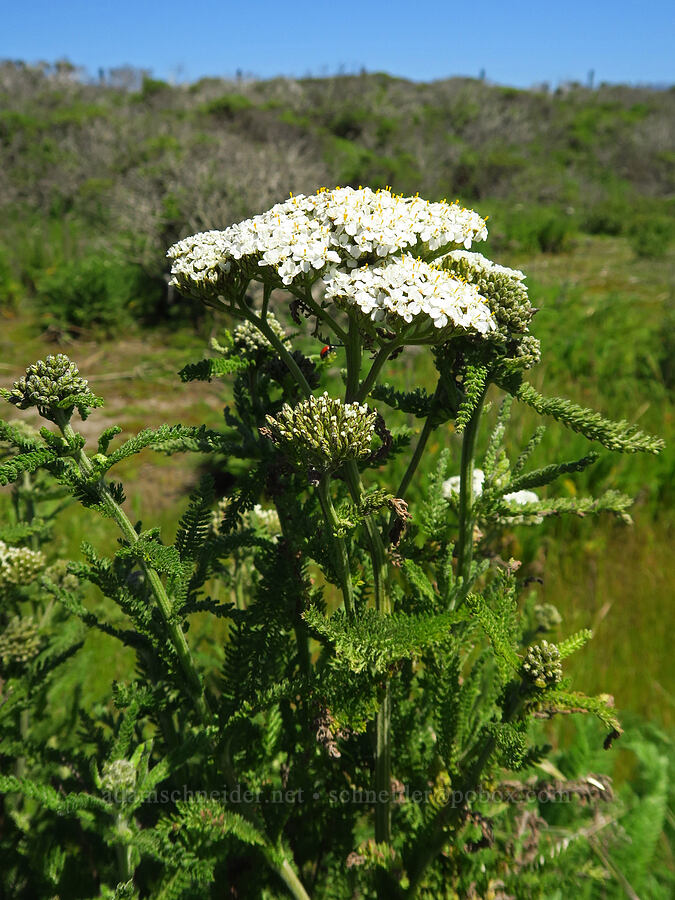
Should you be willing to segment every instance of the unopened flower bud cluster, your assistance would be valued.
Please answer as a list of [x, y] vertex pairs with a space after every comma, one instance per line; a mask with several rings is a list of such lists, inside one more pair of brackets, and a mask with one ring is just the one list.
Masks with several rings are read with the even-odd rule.
[[559, 650], [557, 646], [544, 640], [538, 645], [534, 645], [529, 648], [525, 659], [522, 665], [522, 669], [527, 678], [540, 688], [557, 684], [562, 680], [562, 667]]
[[23, 587], [31, 584], [45, 568], [46, 562], [44, 555], [39, 551], [34, 551], [25, 547], [17, 547], [9, 546], [0, 540], [0, 592], [3, 588], [14, 587]]
[[124, 759], [117, 759], [104, 765], [101, 777], [101, 789], [112, 794], [124, 794], [132, 791], [136, 783], [137, 773], [134, 765], [130, 760]]
[[39, 360], [27, 368], [25, 374], [15, 382], [12, 389], [3, 393], [7, 400], [22, 409], [37, 407], [43, 416], [50, 418], [55, 409], [63, 408], [64, 400], [72, 408], [77, 407], [81, 412], [100, 405], [102, 401], [90, 392], [87, 380], [80, 376], [78, 367], [64, 354], [48, 355], [45, 360]]
[[334, 272], [326, 277], [326, 297], [345, 305], [358, 307], [364, 315], [376, 322], [386, 322], [394, 327], [417, 322], [432, 322], [434, 329], [458, 328], [483, 334], [496, 330], [496, 323], [487, 304], [474, 286], [437, 267], [407, 254], [390, 259], [378, 266], [364, 266], [345, 272]]
[[527, 356], [527, 368], [539, 361], [539, 342], [527, 332], [533, 313], [523, 272], [496, 264], [479, 253], [462, 250], [453, 250], [438, 261], [445, 269], [474, 286], [487, 303], [496, 322], [498, 334], [517, 344], [509, 350], [509, 354], [523, 359]]
[[[254, 324], [247, 320], [235, 327], [233, 334], [234, 346], [245, 356], [257, 356], [262, 351], [271, 350], [272, 346], [270, 342]], [[280, 322], [273, 314], [269, 313], [267, 317], [267, 322], [273, 332], [285, 345], [290, 346], [290, 341]]]
[[374, 436], [377, 414], [364, 404], [344, 403], [339, 398], [331, 398], [327, 392], [317, 398], [312, 396], [293, 409], [286, 403], [276, 418], [267, 416], [268, 428], [263, 432], [282, 448], [286, 454], [304, 466], [321, 470], [337, 469], [344, 461], [364, 458], [370, 454], [372, 441]]
[[0, 635], [0, 656], [3, 666], [14, 664], [24, 664], [29, 662], [40, 652], [41, 639], [37, 625], [32, 617], [23, 618], [16, 616], [10, 620], [6, 628]]

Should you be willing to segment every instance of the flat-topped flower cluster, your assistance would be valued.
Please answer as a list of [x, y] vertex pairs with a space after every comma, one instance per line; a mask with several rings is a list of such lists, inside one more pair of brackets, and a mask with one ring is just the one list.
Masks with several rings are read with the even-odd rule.
[[445, 271], [408, 254], [390, 259], [378, 266], [362, 266], [349, 271], [332, 273], [326, 284], [326, 297], [348, 305], [354, 305], [375, 322], [395, 317], [408, 325], [422, 315], [429, 318], [436, 329], [443, 329], [449, 325], [484, 334], [496, 329], [495, 320], [487, 304], [472, 284], [454, 277]]
[[279, 287], [295, 287], [300, 282], [306, 287], [322, 277], [328, 298], [340, 298], [343, 305], [351, 303], [374, 320], [404, 327], [417, 317], [441, 330], [450, 326], [484, 334], [497, 328], [487, 305], [474, 286], [467, 285], [462, 278], [429, 265], [428, 260], [439, 257], [458, 245], [467, 249], [488, 236], [484, 218], [456, 203], [430, 202], [418, 197], [404, 197], [387, 190], [339, 188], [331, 191], [323, 189], [311, 196], [294, 196], [266, 212], [221, 231], [211, 231], [189, 237], [174, 245], [167, 254], [172, 261], [172, 284], [210, 303], [253, 280]]

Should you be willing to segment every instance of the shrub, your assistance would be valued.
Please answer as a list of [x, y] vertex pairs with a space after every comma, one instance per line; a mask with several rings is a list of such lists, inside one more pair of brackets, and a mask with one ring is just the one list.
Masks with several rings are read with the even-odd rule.
[[660, 258], [665, 256], [672, 241], [675, 229], [672, 219], [652, 214], [653, 215], [641, 215], [633, 219], [630, 229], [629, 238], [632, 247], [637, 256], [645, 258]]

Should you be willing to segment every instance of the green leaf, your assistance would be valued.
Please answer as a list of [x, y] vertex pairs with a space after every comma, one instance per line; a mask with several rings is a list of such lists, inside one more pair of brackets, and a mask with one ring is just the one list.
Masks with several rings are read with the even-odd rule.
[[375, 672], [383, 673], [395, 662], [419, 654], [422, 650], [447, 638], [453, 625], [466, 619], [466, 614], [459, 612], [448, 612], [437, 615], [410, 616], [402, 613], [384, 615], [373, 609], [366, 609], [355, 622], [349, 622], [341, 609], [328, 618], [315, 607], [304, 612], [303, 617], [313, 631], [333, 645], [337, 659], [343, 660], [353, 672], [360, 672], [370, 668]]
[[374, 399], [382, 401], [392, 408], [404, 413], [411, 414], [418, 418], [426, 418], [433, 410], [433, 398], [423, 388], [418, 388], [411, 392], [401, 392], [396, 390], [388, 384], [377, 384], [371, 391], [371, 395]]
[[562, 660], [581, 649], [586, 643], [592, 639], [594, 633], [589, 629], [584, 629], [567, 638], [557, 645], [558, 647], [560, 659]]
[[39, 783], [27, 778], [18, 778], [14, 776], [0, 776], [0, 794], [18, 793], [25, 797], [36, 801], [48, 809], [62, 815], [72, 815], [80, 811], [103, 811], [109, 813], [114, 812], [114, 807], [101, 798], [84, 792], [80, 793], [62, 794], [50, 785]]
[[483, 366], [467, 365], [462, 387], [464, 395], [457, 412], [455, 426], [457, 433], [462, 432], [471, 419], [481, 399], [485, 393], [489, 371], [487, 367]]
[[527, 383], [521, 383], [513, 393], [520, 400], [530, 406], [541, 415], [547, 415], [552, 417], [574, 431], [582, 434], [590, 440], [598, 441], [610, 450], [629, 453], [641, 452], [658, 453], [666, 446], [663, 440], [640, 430], [635, 426], [624, 420], [612, 421], [605, 418], [598, 412], [557, 397], [549, 398], [542, 395]]
[[582, 471], [596, 461], [599, 457], [598, 453], [593, 452], [577, 460], [545, 466], [512, 479], [505, 491], [512, 492], [544, 486], [552, 482], [564, 474]]
[[56, 453], [52, 450], [47, 448], [42, 448], [17, 455], [0, 466], [0, 485], [6, 485], [17, 480], [22, 474], [32, 472], [52, 462], [58, 458]]
[[211, 381], [213, 377], [218, 377], [242, 371], [252, 366], [252, 361], [238, 357], [218, 358], [204, 359], [197, 363], [186, 365], [178, 374], [183, 382], [200, 381]]
[[121, 461], [147, 448], [172, 452], [196, 449], [207, 451], [218, 449], [222, 443], [222, 436], [217, 432], [208, 430], [203, 426], [197, 427], [178, 425], [163, 425], [156, 429], [145, 429], [122, 445], [108, 456], [101, 470], [106, 471]]

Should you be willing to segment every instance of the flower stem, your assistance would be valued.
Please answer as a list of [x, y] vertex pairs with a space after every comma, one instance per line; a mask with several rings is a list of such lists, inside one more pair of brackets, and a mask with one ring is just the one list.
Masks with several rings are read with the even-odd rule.
[[280, 865], [275, 866], [286, 886], [293, 897], [297, 900], [310, 900], [310, 897], [292, 866], [286, 857]]
[[461, 579], [459, 603], [465, 598], [469, 591], [473, 550], [473, 535], [474, 525], [473, 502], [474, 498], [473, 479], [475, 444], [485, 396], [484, 392], [475, 409], [464, 431], [462, 445], [460, 469], [459, 510], [459, 531], [457, 547], [457, 577]]
[[248, 308], [242, 301], [240, 305], [245, 317], [255, 325], [267, 339], [277, 352], [288, 368], [305, 397], [311, 396], [312, 391], [306, 379], [295, 360], [283, 343], [268, 324], [266, 317], [259, 317]]
[[384, 364], [393, 352], [404, 344], [404, 335], [399, 335], [390, 342], [383, 345], [377, 354], [367, 375], [359, 389], [355, 399], [359, 402], [364, 402], [368, 396]]
[[346, 356], [347, 370], [347, 378], [345, 398], [345, 403], [350, 403], [354, 401], [358, 393], [361, 368], [362, 354], [362, 344], [360, 332], [356, 321], [350, 315], [349, 324], [349, 330], [344, 340]]
[[[389, 678], [387, 679], [381, 704], [376, 717], [375, 781], [376, 793], [375, 824], [375, 838], [378, 843], [391, 843], [391, 690]], [[392, 614], [391, 603], [386, 589], [387, 573], [386, 551], [378, 529], [372, 516], [366, 516], [365, 523], [373, 572], [375, 604], [378, 611], [384, 615]], [[344, 464], [345, 477], [354, 502], [359, 503], [363, 495], [363, 488], [356, 462], [350, 461]]]
[[352, 621], [354, 617], [353, 596], [353, 587], [351, 577], [349, 556], [344, 539], [336, 535], [336, 530], [338, 526], [338, 520], [329, 489], [330, 478], [329, 474], [324, 474], [319, 483], [317, 491], [327, 527], [332, 536], [332, 541], [335, 551], [334, 555], [336, 568], [340, 582], [347, 617]]
[[304, 291], [294, 289], [291, 285], [288, 289], [305, 304], [319, 320], [323, 321], [327, 326], [333, 330], [336, 335], [341, 341], [346, 342], [347, 334], [344, 330], [335, 320], [313, 297], [311, 291], [311, 285], [308, 285]]

